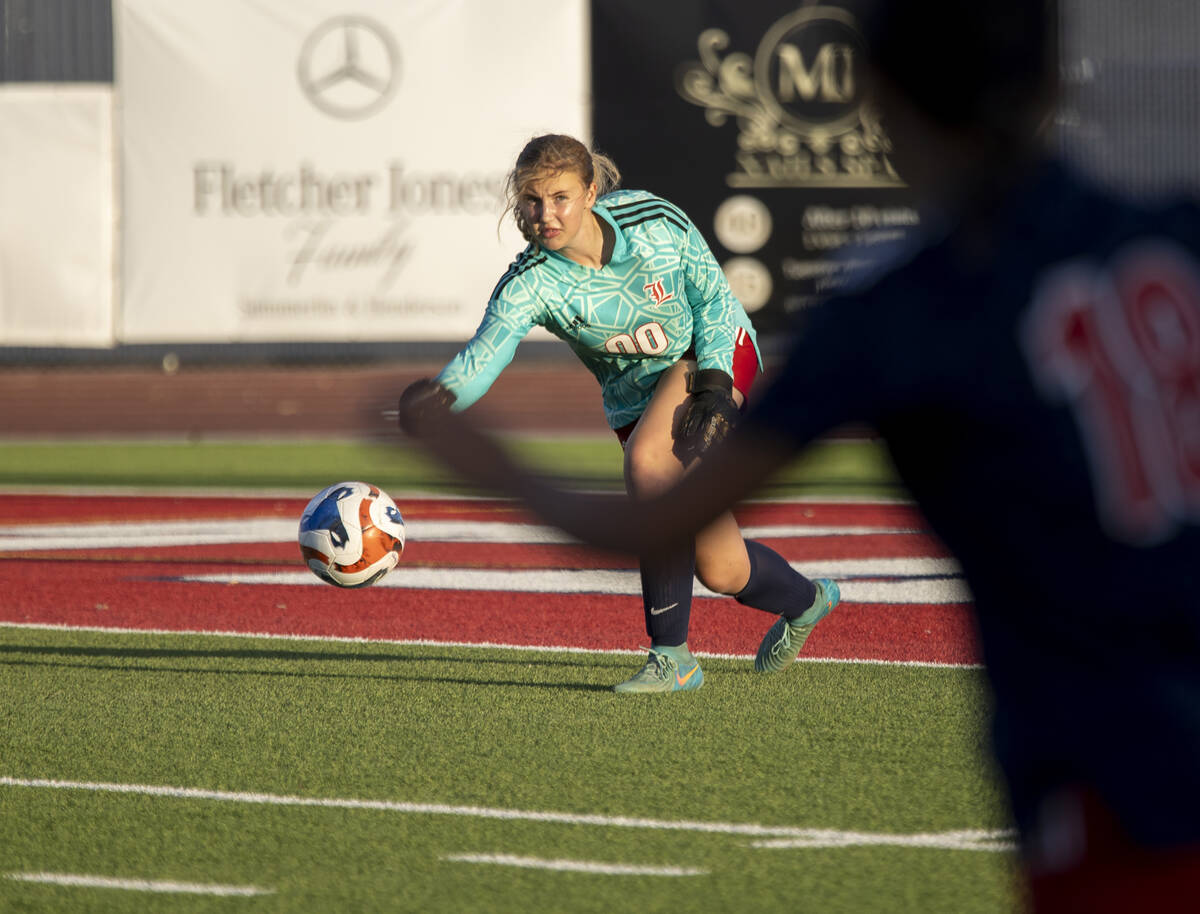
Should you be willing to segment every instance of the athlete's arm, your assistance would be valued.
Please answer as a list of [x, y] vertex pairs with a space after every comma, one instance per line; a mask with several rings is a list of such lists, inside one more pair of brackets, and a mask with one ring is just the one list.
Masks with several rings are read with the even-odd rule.
[[732, 362], [737, 336], [744, 310], [732, 292], [723, 271], [713, 255], [707, 243], [695, 225], [688, 219], [687, 230], [682, 242], [681, 263], [685, 280], [685, 292], [693, 313], [693, 342], [699, 369], [719, 369], [732, 375]]
[[481, 323], [473, 336], [433, 380], [453, 396], [452, 411], [465, 410], [483, 396], [512, 359], [520, 342], [534, 325], [533, 308], [503, 296], [494, 298], [489, 303]]
[[693, 344], [699, 370], [692, 378], [689, 397], [680, 432], [680, 440], [690, 457], [699, 456], [728, 435], [740, 413], [732, 398], [732, 364], [740, 327], [738, 322], [744, 315], [709, 247], [692, 222], [688, 219], [680, 253], [684, 282], [684, 291], [692, 310]]
[[466, 416], [443, 413], [401, 422], [407, 432], [416, 437], [445, 464], [460, 475], [492, 491], [522, 500], [538, 515], [578, 539], [606, 549], [629, 553], [642, 553], [690, 539], [710, 521], [748, 495], [785, 464], [794, 452], [794, 445], [760, 425], [736, 429], [725, 442], [708, 453], [702, 462], [669, 491], [648, 500], [635, 500], [626, 495], [599, 495], [571, 492], [552, 485], [515, 461], [496, 439], [482, 432]]

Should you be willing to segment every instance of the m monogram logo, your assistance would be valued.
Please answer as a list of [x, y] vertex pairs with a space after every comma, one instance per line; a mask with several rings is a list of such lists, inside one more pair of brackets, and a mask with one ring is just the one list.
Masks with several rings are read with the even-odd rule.
[[891, 143], [881, 127], [878, 113], [863, 91], [866, 49], [854, 14], [842, 4], [809, 0], [768, 27], [753, 54], [730, 50], [733, 41], [728, 33], [711, 27], [698, 35], [699, 60], [683, 64], [675, 85], [682, 98], [706, 109], [706, 121], [715, 127], [735, 118], [741, 134], [735, 155], [736, 169], [725, 178], [729, 187], [904, 187], [890, 162]]

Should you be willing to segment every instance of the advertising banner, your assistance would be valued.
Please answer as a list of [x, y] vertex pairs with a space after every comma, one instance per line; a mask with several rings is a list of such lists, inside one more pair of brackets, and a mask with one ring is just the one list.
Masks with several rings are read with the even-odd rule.
[[918, 219], [890, 159], [891, 141], [863, 92], [863, 46], [852, 3], [713, 0], [700, 4], [677, 0], [607, 0], [592, 7], [595, 144], [612, 155], [624, 173], [624, 185], [663, 194], [686, 211], [708, 239], [732, 286], [759, 330], [783, 329], [802, 308], [836, 291], [854, 268], [876, 261], [886, 248], [902, 243]]
[[[575, 0], [538, 7], [532, 32], [529, 6], [519, 0], [355, 0], [116, 0], [116, 79], [122, 106], [125, 290], [120, 331], [123, 342], [457, 340], [473, 333], [494, 284], [524, 244], [508, 219], [500, 227], [502, 179], [528, 137], [553, 130], [587, 138], [587, 5]], [[549, 36], [529, 52], [530, 35]]]
[[114, 343], [114, 243], [112, 90], [110, 86], [0, 84], [0, 346], [101, 347]]

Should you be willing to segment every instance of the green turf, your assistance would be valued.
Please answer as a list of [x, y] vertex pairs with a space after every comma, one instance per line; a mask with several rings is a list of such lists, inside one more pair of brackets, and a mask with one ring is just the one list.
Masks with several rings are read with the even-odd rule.
[[[163, 486], [218, 489], [283, 487], [314, 491], [345, 478], [361, 478], [395, 491], [457, 488], [457, 481], [430, 463], [422, 453], [405, 443], [307, 442], [113, 442], [78, 442], [0, 443], [0, 486], [69, 485], [154, 487]], [[831, 439], [816, 443], [768, 487], [772, 494], [820, 493], [833, 492], [878, 495], [903, 495], [884, 450], [877, 442], [858, 439]], [[579, 485], [609, 487], [621, 485], [621, 452], [614, 440], [593, 438], [521, 438], [510, 440], [513, 451], [543, 471]]]
[[[0, 777], [163, 785], [300, 796], [480, 806], [486, 808], [907, 834], [1007, 827], [1002, 792], [985, 758], [985, 693], [979, 670], [805, 663], [777, 678], [755, 675], [749, 661], [705, 660], [705, 689], [677, 696], [616, 696], [608, 689], [641, 662], [630, 656], [231, 638], [42, 631], [4, 627], [0, 633]], [[1000, 912], [1014, 907], [1013, 856], [1008, 853], [905, 847], [755, 849], [747, 836], [373, 810], [265, 805], [0, 785], [0, 910], [25, 912], [126, 911], [645, 911]], [[84, 443], [0, 444], [0, 484], [312, 490], [353, 475], [399, 491], [454, 485], [403, 445], [310, 443]], [[776, 481], [771, 493], [902, 494], [881, 448], [871, 442], [834, 440], [818, 443]], [[544, 470], [590, 487], [619, 485], [620, 451], [608, 440], [522, 439], [512, 445]], [[273, 894], [251, 898], [218, 898], [28, 884], [6, 876], [29, 871], [265, 887]], [[706, 874], [680, 877], [564, 873], [448, 861], [466, 853], [696, 868]]]
[[[641, 661], [628, 655], [528, 652], [425, 646], [0, 629], [2, 776], [177, 786], [325, 798], [351, 798], [664, 819], [903, 833], [1005, 828], [1003, 797], [986, 761], [983, 679], [980, 670], [804, 663], [776, 678], [752, 673], [750, 661], [706, 659], [704, 689], [675, 696], [616, 696], [608, 689]], [[744, 836], [370, 810], [285, 807], [0, 785], [1, 872], [55, 872], [266, 887], [274, 894], [255, 898], [212, 898], [31, 885], [0, 877], [0, 911], [647, 911], [998, 912], [1015, 904], [1010, 853], [919, 848], [761, 849]], [[679, 877], [563, 873], [446, 861], [446, 856], [466, 853], [696, 868], [707, 874]]]

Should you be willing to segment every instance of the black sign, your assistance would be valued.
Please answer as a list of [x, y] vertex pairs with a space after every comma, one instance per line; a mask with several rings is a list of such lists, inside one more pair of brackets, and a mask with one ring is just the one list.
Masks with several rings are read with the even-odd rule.
[[704, 234], [759, 331], [783, 329], [798, 310], [836, 291], [853, 267], [873, 261], [886, 248], [902, 241], [918, 220], [903, 183], [889, 162], [890, 141], [875, 111], [863, 96], [864, 49], [851, 2], [807, 3], [662, 0], [606, 0], [592, 4], [594, 142], [622, 168], [624, 186], [657, 192], [685, 210]]

